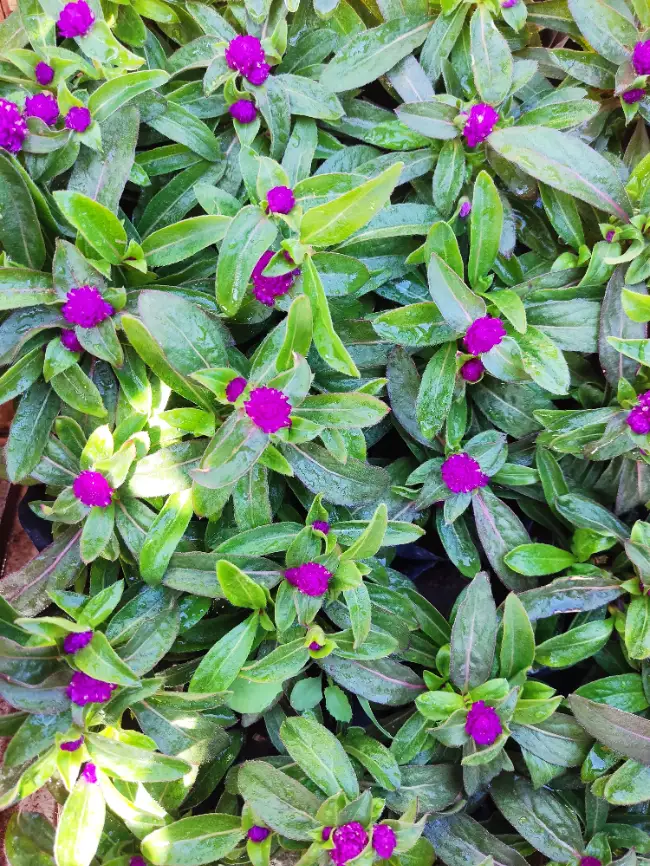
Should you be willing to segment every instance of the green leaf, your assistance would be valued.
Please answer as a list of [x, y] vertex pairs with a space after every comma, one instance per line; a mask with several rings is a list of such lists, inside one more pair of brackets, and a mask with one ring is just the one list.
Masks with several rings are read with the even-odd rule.
[[148, 70], [122, 75], [106, 81], [98, 88], [92, 92], [88, 101], [88, 107], [95, 122], [101, 123], [124, 105], [148, 90], [159, 87], [168, 81], [170, 75], [162, 70]]
[[227, 855], [240, 841], [244, 836], [240, 817], [234, 815], [213, 813], [204, 815], [186, 817], [168, 826], [158, 829], [144, 838], [141, 844], [143, 855], [156, 866], [201, 866], [215, 861]]
[[645, 595], [633, 597], [628, 607], [625, 620], [625, 645], [631, 658], [642, 660], [650, 657], [650, 599], [646, 592]]
[[52, 377], [50, 384], [52, 388], [64, 402], [81, 413], [91, 415], [98, 418], [105, 418], [107, 414], [100, 392], [96, 385], [84, 372], [79, 365], [75, 364]]
[[507, 596], [504, 608], [502, 627], [503, 631], [499, 656], [501, 676], [509, 680], [513, 679], [519, 674], [527, 671], [533, 665], [535, 653], [535, 638], [532, 626], [525, 608], [516, 594], [511, 593]]
[[297, 675], [309, 660], [309, 654], [302, 637], [285, 644], [282, 644], [268, 654], [242, 669], [242, 676], [256, 683], [266, 683], [281, 682]]
[[600, 650], [607, 642], [612, 632], [613, 620], [609, 619], [586, 623], [561, 634], [548, 639], [537, 646], [536, 651], [536, 661], [540, 664], [555, 668], [568, 667], [590, 657]]
[[498, 30], [490, 13], [486, 6], [479, 6], [473, 14], [470, 24], [470, 45], [474, 82], [481, 99], [485, 102], [496, 105], [503, 101], [510, 91], [513, 75], [513, 59], [507, 41]]
[[194, 152], [210, 162], [219, 162], [222, 158], [221, 150], [219, 142], [210, 128], [187, 109], [178, 103], [159, 94], [148, 92], [139, 99], [138, 103], [143, 122], [150, 126], [163, 136], [184, 145]]
[[193, 514], [191, 494], [190, 489], [171, 494], [156, 517], [148, 531], [140, 552], [139, 561], [141, 577], [144, 581], [151, 584], [156, 584], [161, 582], [170, 560], [183, 536]]
[[492, 666], [496, 643], [497, 624], [496, 609], [492, 596], [489, 580], [485, 573], [479, 573], [471, 582], [465, 592], [454, 621], [451, 634], [450, 653], [450, 676], [455, 685], [464, 693], [480, 685], [488, 679]]
[[[499, 251], [499, 245], [503, 227], [503, 205], [494, 182], [487, 172], [481, 171], [475, 181], [470, 222], [470, 232], [471, 242], [468, 266], [468, 276], [470, 284], [475, 288], [479, 286], [481, 278], [487, 275], [493, 266]], [[475, 16], [482, 12], [489, 15], [484, 7], [480, 7]]]
[[429, 102], [418, 102], [404, 103], [396, 109], [397, 116], [405, 125], [424, 136], [434, 139], [449, 140], [460, 137], [460, 128], [453, 122], [458, 115], [458, 110], [444, 102], [431, 101]]
[[369, 427], [379, 423], [389, 411], [388, 407], [377, 398], [367, 394], [356, 392], [352, 394], [343, 393], [339, 394], [322, 394], [306, 397], [295, 413], [298, 417], [306, 418], [317, 424], [328, 427], [335, 427], [339, 429]]
[[311, 79], [301, 75], [282, 74], [274, 77], [275, 81], [280, 84], [288, 99], [291, 113], [305, 117], [326, 120], [334, 120], [342, 116], [344, 112], [342, 105], [331, 89]]
[[480, 318], [486, 315], [486, 305], [482, 298], [472, 292], [465, 284], [456, 271], [433, 251], [428, 264], [427, 275], [430, 294], [447, 324], [457, 332], [464, 333], [476, 318]]
[[[5, 267], [0, 270], [0, 309], [7, 310], [36, 306], [53, 302], [57, 299], [52, 286], [52, 278], [47, 274], [25, 268], [17, 268]], [[5, 247], [9, 253], [11, 247]]]
[[313, 782], [329, 796], [334, 796], [342, 790], [350, 800], [359, 796], [359, 786], [354, 768], [341, 744], [334, 735], [321, 725], [311, 719], [298, 717], [285, 719], [278, 734], [290, 755]]
[[575, 561], [573, 554], [552, 545], [535, 543], [520, 545], [509, 552], [505, 557], [506, 564], [515, 571], [520, 574], [531, 576], [554, 574], [564, 570], [572, 565]]
[[120, 220], [106, 207], [78, 192], [59, 191], [54, 194], [56, 202], [65, 217], [91, 247], [108, 262], [117, 266], [125, 256], [128, 242], [126, 232]]
[[142, 243], [142, 249], [150, 267], [159, 267], [174, 264], [189, 258], [207, 247], [217, 243], [223, 239], [231, 222], [230, 217], [218, 215], [214, 216], [207, 215], [193, 217], [164, 227], [148, 235]]
[[242, 796], [264, 823], [288, 839], [310, 842], [314, 831], [319, 830], [321, 825], [314, 817], [321, 804], [321, 800], [303, 785], [269, 764], [261, 761], [248, 761], [240, 767], [237, 777], [237, 785]]
[[127, 781], [152, 783], [177, 780], [183, 777], [190, 769], [189, 763], [174, 757], [170, 757], [151, 750], [130, 745], [98, 735], [91, 734], [86, 737], [85, 742], [91, 757], [106, 774]]
[[44, 360], [42, 350], [38, 347], [23, 356], [0, 377], [0, 403], [4, 403], [25, 392], [33, 385], [43, 372]]
[[492, 834], [474, 819], [463, 813], [447, 817], [437, 818], [427, 824], [424, 835], [433, 845], [439, 857], [449, 866], [486, 866], [486, 859], [492, 856], [494, 866], [524, 866], [527, 862], [522, 855]]
[[248, 472], [262, 454], [269, 442], [268, 435], [255, 425], [242, 410], [232, 414], [217, 431], [206, 450], [200, 466], [191, 470], [191, 476], [196, 483], [209, 489], [219, 489], [234, 483]]
[[638, 38], [633, 18], [626, 4], [620, 0], [611, 3], [604, 0], [569, 0], [568, 7], [583, 35], [596, 51], [610, 61], [618, 65], [628, 60], [631, 51]]
[[81, 556], [84, 563], [89, 563], [98, 558], [110, 542], [115, 522], [115, 506], [113, 502], [106, 508], [95, 507], [91, 508], [83, 527], [80, 545]]
[[350, 728], [342, 742], [346, 752], [362, 764], [384, 790], [393, 791], [399, 789], [401, 785], [401, 773], [397, 760], [389, 749], [377, 740], [367, 735], [359, 728]]
[[13, 159], [3, 150], [0, 154], [0, 241], [3, 248], [14, 261], [34, 270], [38, 271], [45, 262], [46, 251], [37, 213], [29, 188]]
[[219, 560], [217, 564], [217, 579], [225, 596], [231, 604], [241, 607], [250, 608], [254, 610], [263, 609], [266, 605], [267, 599], [262, 587], [235, 565], [225, 560]]
[[565, 494], [557, 497], [555, 505], [560, 515], [577, 527], [592, 530], [604, 535], [612, 535], [622, 541], [626, 540], [630, 535], [628, 527], [603, 506], [593, 500], [577, 494]]
[[451, 407], [456, 378], [456, 342], [449, 342], [437, 351], [428, 362], [424, 372], [418, 393], [416, 405], [416, 418], [422, 433], [429, 439], [433, 439], [443, 426]]
[[190, 682], [189, 688], [190, 692], [217, 692], [225, 690], [233, 683], [250, 654], [257, 631], [259, 619], [258, 613], [254, 613], [233, 629], [228, 632], [218, 641], [212, 647], [203, 657]]
[[521, 361], [524, 368], [536, 384], [554, 394], [563, 395], [567, 393], [570, 385], [570, 372], [566, 361], [562, 353], [551, 339], [535, 327], [529, 326], [524, 334], [518, 334], [516, 339], [521, 355]]
[[307, 257], [303, 266], [303, 289], [311, 305], [313, 328], [312, 338], [317, 351], [330, 367], [346, 375], [357, 377], [360, 375], [353, 361], [343, 343], [334, 328], [329, 307], [319, 275], [311, 259]]
[[218, 303], [228, 316], [234, 316], [241, 305], [253, 270], [260, 257], [274, 242], [277, 232], [275, 224], [262, 214], [259, 208], [253, 205], [245, 206], [232, 220], [221, 245], [217, 266], [216, 293]]
[[409, 668], [391, 659], [381, 659], [373, 661], [356, 661], [352, 659], [340, 658], [333, 654], [319, 660], [319, 663], [338, 685], [374, 703], [391, 706], [400, 706], [411, 703], [418, 694], [425, 688], [421, 679]]
[[601, 743], [616, 752], [650, 767], [650, 720], [573, 694], [569, 698], [571, 709], [576, 719], [587, 732]]
[[48, 440], [49, 434], [60, 407], [60, 400], [50, 385], [38, 380], [22, 397], [12, 423], [5, 451], [6, 466], [9, 479], [15, 483], [27, 477], [39, 462]]
[[57, 866], [89, 866], [95, 855], [103, 831], [106, 806], [100, 786], [86, 781], [80, 777], [65, 803], [57, 827], [54, 849]]
[[534, 579], [522, 577], [508, 567], [505, 561], [506, 554], [515, 547], [529, 543], [530, 539], [522, 522], [510, 507], [492, 493], [488, 486], [476, 492], [472, 499], [473, 509], [477, 532], [486, 555], [495, 572], [507, 587], [514, 591], [529, 589], [537, 583]]

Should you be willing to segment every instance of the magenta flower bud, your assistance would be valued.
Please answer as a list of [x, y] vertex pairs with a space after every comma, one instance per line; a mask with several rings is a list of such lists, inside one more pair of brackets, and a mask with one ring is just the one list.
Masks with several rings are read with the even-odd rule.
[[21, 148], [28, 131], [27, 125], [25, 120], [16, 104], [10, 101], [0, 98], [0, 147], [12, 153], [17, 153]]
[[36, 65], [34, 70], [37, 83], [43, 86], [47, 86], [53, 81], [55, 73], [54, 69], [50, 65], [40, 60]]
[[323, 648], [322, 647], [317, 641], [312, 641], [309, 646], [309, 650], [314, 652], [318, 651]]
[[451, 455], [443, 462], [441, 469], [442, 479], [448, 489], [455, 493], [466, 493], [488, 485], [489, 479], [481, 470], [479, 463], [469, 455], [463, 452]]
[[260, 843], [264, 841], [270, 834], [271, 830], [265, 827], [254, 825], [248, 831], [247, 836], [249, 840], [255, 843]]
[[90, 643], [93, 637], [93, 630], [89, 630], [79, 633], [70, 633], [64, 638], [63, 647], [65, 654], [73, 654], [82, 649]]
[[241, 124], [248, 124], [253, 122], [257, 115], [257, 111], [255, 103], [247, 99], [240, 99], [229, 106], [229, 112], [231, 116]]
[[260, 40], [256, 37], [248, 35], [234, 37], [230, 42], [225, 53], [226, 62], [229, 68], [242, 74], [251, 83], [258, 86], [264, 83], [270, 72], [270, 67], [265, 61], [265, 55]]
[[464, 201], [461, 205], [459, 212], [459, 217], [462, 219], [466, 219], [471, 212], [472, 206], [470, 201]]
[[512, 7], [516, 6], [519, 2], [519, 0], [502, 0], [501, 4], [501, 8], [506, 9], [512, 8]]
[[332, 576], [331, 572], [321, 564], [314, 562], [308, 562], [296, 567], [290, 568], [285, 571], [284, 576], [288, 583], [296, 587], [300, 593], [313, 597], [323, 596], [327, 591], [330, 580]]
[[61, 331], [60, 336], [61, 342], [65, 348], [72, 352], [79, 352], [83, 351], [83, 348], [79, 342], [74, 331], [72, 330], [65, 329]]
[[290, 418], [291, 406], [287, 397], [279, 390], [265, 386], [252, 390], [248, 400], [243, 403], [246, 413], [256, 426], [264, 432], [270, 434], [278, 432], [281, 428], [290, 428], [292, 423]]
[[632, 409], [628, 414], [625, 420], [628, 425], [633, 432], [638, 435], [645, 435], [650, 433], [650, 404], [646, 396], [649, 392], [639, 397], [639, 404]]
[[24, 113], [25, 117], [36, 117], [40, 119], [49, 126], [53, 125], [57, 122], [60, 113], [58, 104], [56, 99], [52, 94], [46, 93], [39, 93], [27, 98], [25, 102], [25, 109]]
[[93, 784], [97, 783], [97, 775], [96, 768], [95, 764], [89, 762], [84, 765], [81, 772], [81, 777], [84, 781], [88, 783]]
[[110, 698], [113, 690], [117, 688], [117, 685], [98, 680], [82, 672], [75, 672], [72, 677], [71, 681], [67, 688], [66, 693], [71, 702], [79, 706], [84, 706], [90, 703], [106, 703]]
[[287, 293], [292, 287], [300, 272], [299, 268], [284, 274], [272, 277], [263, 276], [263, 272], [273, 257], [273, 251], [268, 250], [259, 259], [251, 275], [251, 279], [253, 286], [253, 294], [258, 301], [266, 306], [273, 307], [275, 299]]
[[467, 361], [461, 366], [460, 373], [462, 378], [469, 383], [474, 383], [480, 380], [485, 368], [480, 358], [472, 358]]
[[322, 840], [324, 841], [328, 841], [331, 835], [333, 827], [332, 829], [331, 825], [323, 828], [322, 833]]
[[74, 2], [67, 3], [61, 12], [57, 24], [60, 35], [64, 38], [74, 38], [84, 36], [88, 33], [94, 24], [95, 18], [88, 4], [85, 0], [78, 0]]
[[250, 83], [256, 86], [261, 86], [269, 76], [271, 67], [268, 63], [264, 62], [252, 67], [246, 76], [245, 76]]
[[645, 90], [641, 88], [634, 88], [623, 93], [622, 97], [624, 101], [628, 104], [634, 104], [642, 100], [645, 96]]
[[330, 851], [330, 857], [336, 866], [342, 866], [360, 855], [368, 844], [368, 836], [362, 824], [358, 822], [350, 822], [335, 829], [332, 836], [334, 843], [334, 849]]
[[463, 130], [463, 134], [466, 138], [468, 146], [472, 148], [485, 140], [492, 132], [499, 119], [499, 115], [493, 107], [485, 103], [481, 103], [472, 106], [468, 114]]
[[326, 535], [330, 532], [330, 524], [326, 521], [316, 520], [311, 524], [314, 530], [318, 530], [322, 532]]
[[274, 213], [287, 214], [295, 207], [295, 198], [293, 192], [289, 187], [283, 186], [278, 186], [269, 190], [267, 196], [268, 208], [269, 212]]
[[610, 229], [607, 233], [605, 238], [608, 243], [612, 243], [614, 239], [615, 235], [615, 231]]
[[477, 355], [488, 352], [494, 347], [500, 344], [506, 333], [502, 320], [498, 317], [484, 316], [474, 321], [468, 329], [463, 340], [465, 346], [468, 352], [473, 355]]
[[131, 857], [129, 862], [129, 866], [147, 866], [146, 862], [144, 858], [140, 856]]
[[650, 39], [638, 42], [635, 45], [632, 56], [632, 63], [637, 75], [646, 75], [650, 74]]
[[68, 752], [75, 752], [83, 745], [84, 741], [84, 737], [82, 735], [79, 739], [71, 741], [66, 741], [61, 743], [59, 748], [63, 751]]
[[244, 391], [247, 385], [247, 382], [245, 378], [240, 376], [230, 381], [226, 387], [225, 392], [226, 398], [229, 402], [234, 403]]
[[69, 110], [65, 118], [65, 127], [70, 130], [81, 133], [85, 132], [92, 122], [91, 114], [87, 107], [73, 106]]
[[372, 847], [380, 858], [387, 859], [391, 857], [397, 845], [397, 839], [395, 833], [391, 827], [385, 824], [378, 824], [373, 827], [372, 842]]
[[91, 507], [99, 507], [103, 508], [108, 507], [111, 503], [113, 490], [106, 479], [101, 473], [90, 470], [83, 470], [75, 479], [73, 483], [73, 491], [75, 496], [85, 505]]
[[601, 860], [597, 858], [592, 856], [587, 855], [580, 858], [579, 866], [602, 866]]
[[111, 304], [105, 301], [98, 289], [93, 286], [85, 285], [71, 289], [66, 296], [66, 302], [62, 308], [63, 317], [70, 323], [85, 328], [95, 327], [114, 313], [114, 309]]
[[465, 725], [465, 731], [474, 741], [477, 745], [489, 745], [493, 744], [502, 732], [502, 727], [501, 722], [496, 712], [492, 707], [486, 706], [483, 701], [477, 701], [472, 706], [468, 714]]

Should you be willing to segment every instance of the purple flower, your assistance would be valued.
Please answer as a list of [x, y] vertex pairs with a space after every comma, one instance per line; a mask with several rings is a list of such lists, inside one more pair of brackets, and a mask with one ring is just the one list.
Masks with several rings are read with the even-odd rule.
[[463, 340], [465, 347], [470, 354], [476, 355], [490, 351], [494, 347], [499, 345], [506, 333], [502, 320], [498, 317], [484, 316], [474, 321], [468, 329]]
[[472, 358], [467, 361], [461, 366], [460, 373], [462, 378], [469, 383], [474, 383], [480, 380], [485, 368], [480, 358]]
[[85, 782], [93, 784], [97, 783], [97, 777], [96, 768], [95, 764], [91, 763], [86, 763], [83, 767], [81, 773], [81, 777]]
[[274, 213], [287, 214], [295, 207], [295, 198], [293, 192], [289, 187], [283, 186], [278, 186], [269, 190], [267, 196], [268, 208], [269, 212]]
[[114, 313], [114, 308], [102, 296], [95, 286], [84, 285], [67, 291], [66, 302], [62, 308], [63, 317], [70, 323], [85, 328], [95, 327]]
[[89, 470], [83, 470], [75, 479], [73, 483], [73, 491], [75, 496], [85, 505], [91, 507], [98, 507], [107, 508], [111, 503], [113, 490], [106, 479], [101, 473]]
[[249, 840], [255, 843], [260, 843], [264, 841], [270, 834], [271, 830], [265, 827], [254, 825], [248, 831], [247, 836]]
[[322, 840], [324, 841], [328, 841], [331, 835], [333, 827], [332, 829], [331, 825], [323, 828], [322, 833]]
[[459, 217], [462, 219], [466, 219], [469, 215], [471, 211], [472, 207], [471, 202], [467, 200], [463, 202], [460, 208], [459, 213]]
[[650, 39], [638, 42], [635, 45], [632, 56], [632, 63], [637, 75], [646, 75], [650, 74]]
[[231, 116], [241, 124], [248, 124], [253, 122], [257, 115], [257, 110], [254, 102], [247, 99], [240, 99], [229, 106], [229, 112]]
[[444, 461], [441, 468], [442, 478], [448, 489], [455, 493], [463, 493], [470, 492], [487, 484], [489, 479], [481, 470], [479, 463], [467, 453], [458, 453], [450, 456]]
[[645, 96], [645, 90], [641, 88], [634, 88], [623, 93], [622, 97], [624, 101], [628, 104], [633, 104], [638, 102], [642, 100]]
[[39, 61], [36, 65], [34, 69], [36, 80], [40, 85], [45, 86], [49, 85], [53, 81], [55, 72], [53, 68], [43, 61]]
[[248, 400], [243, 403], [247, 415], [259, 429], [266, 433], [274, 433], [283, 428], [290, 428], [292, 423], [290, 418], [291, 406], [287, 397], [279, 390], [266, 386], [252, 389]]
[[608, 243], [612, 243], [614, 239], [615, 235], [615, 231], [613, 230], [609, 230], [606, 235], [605, 239]]
[[485, 140], [492, 132], [499, 119], [499, 115], [493, 107], [485, 103], [480, 103], [471, 107], [465, 124], [463, 130], [463, 134], [466, 138], [469, 147], [474, 147]]
[[28, 131], [26, 122], [17, 105], [10, 101], [0, 98], [0, 147], [12, 153], [16, 153], [20, 150]]
[[226, 62], [230, 69], [240, 72], [251, 83], [257, 86], [263, 84], [270, 72], [270, 67], [265, 61], [265, 55], [260, 41], [257, 37], [246, 35], [236, 37], [230, 41], [225, 53]]
[[343, 866], [349, 861], [357, 857], [365, 848], [368, 843], [368, 836], [363, 826], [358, 822], [350, 822], [335, 829], [332, 835], [334, 843], [334, 848], [330, 853], [332, 861], [338, 866]]
[[[273, 257], [273, 251], [268, 250], [259, 259], [251, 275], [251, 279], [253, 286], [253, 294], [258, 301], [266, 306], [272, 307], [276, 297], [280, 297], [289, 291], [300, 272], [299, 268], [284, 274], [272, 277], [263, 276], [263, 272]], [[285, 251], [285, 257], [290, 260], [288, 256]]]
[[25, 102], [25, 108], [24, 115], [27, 117], [38, 117], [49, 126], [53, 125], [57, 122], [60, 113], [58, 104], [56, 99], [52, 94], [46, 93], [39, 93], [27, 98]]
[[63, 647], [65, 653], [69, 654], [73, 654], [82, 649], [90, 643], [93, 637], [93, 630], [89, 630], [79, 633], [70, 633], [64, 638]]
[[67, 752], [72, 752], [76, 751], [83, 745], [84, 741], [84, 737], [82, 736], [77, 740], [62, 742], [60, 745], [60, 750]]
[[312, 641], [309, 646], [309, 650], [314, 652], [318, 651], [323, 648], [322, 647], [317, 641]]
[[493, 744], [502, 732], [502, 727], [501, 722], [496, 712], [492, 707], [486, 706], [483, 701], [477, 701], [472, 706], [468, 714], [465, 725], [465, 732], [479, 745], [489, 745]]
[[595, 857], [586, 855], [588, 856], [582, 856], [579, 862], [579, 866], [602, 866], [601, 860]]
[[144, 858], [140, 856], [131, 857], [129, 862], [129, 866], [146, 866], [146, 862]]
[[271, 67], [268, 63], [264, 62], [251, 68], [251, 69], [246, 77], [249, 82], [255, 86], [259, 86], [263, 84], [269, 76]]
[[516, 6], [519, 2], [519, 0], [502, 0], [501, 4], [501, 8], [506, 9], [512, 8], [512, 7]]
[[75, 704], [79, 706], [84, 706], [90, 703], [105, 703], [110, 699], [112, 691], [117, 687], [116, 685], [98, 680], [82, 672], [75, 672], [66, 691], [68, 698]]
[[230, 381], [226, 387], [225, 392], [226, 398], [229, 402], [234, 403], [244, 391], [247, 385], [247, 382], [245, 378], [240, 376]]
[[79, 342], [74, 331], [73, 330], [63, 329], [60, 335], [61, 342], [65, 348], [72, 352], [79, 352], [83, 351], [83, 348]]
[[372, 846], [380, 858], [387, 859], [391, 857], [397, 845], [397, 839], [395, 833], [391, 827], [386, 824], [378, 824], [373, 827], [372, 842]]
[[321, 564], [314, 562], [309, 562], [296, 567], [290, 568], [285, 571], [284, 576], [288, 583], [296, 587], [300, 593], [313, 597], [322, 596], [327, 591], [329, 582], [332, 576], [331, 572]]
[[638, 403], [628, 414], [625, 420], [628, 425], [635, 434], [644, 435], [650, 433], [650, 390], [638, 396]]
[[67, 3], [61, 12], [57, 24], [60, 35], [64, 38], [74, 38], [86, 35], [90, 30], [94, 24], [95, 18], [89, 6], [85, 0], [78, 0], [74, 2]]
[[77, 132], [82, 133], [89, 127], [92, 121], [90, 112], [87, 107], [73, 106], [69, 110], [65, 118], [65, 127], [70, 130]]
[[330, 530], [330, 524], [326, 521], [316, 520], [311, 524], [313, 529], [321, 531], [323, 534], [327, 535]]

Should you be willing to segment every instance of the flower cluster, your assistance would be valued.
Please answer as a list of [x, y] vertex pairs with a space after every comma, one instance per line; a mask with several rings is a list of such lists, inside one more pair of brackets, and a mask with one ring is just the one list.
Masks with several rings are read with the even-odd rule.
[[628, 414], [626, 418], [626, 422], [634, 434], [643, 435], [650, 433], [650, 390], [638, 396], [638, 403]]
[[98, 680], [82, 672], [75, 672], [67, 689], [67, 695], [71, 702], [81, 707], [91, 703], [104, 703], [109, 700], [116, 685]]
[[65, 303], [62, 308], [63, 317], [71, 324], [86, 328], [95, 327], [115, 313], [114, 309], [111, 304], [105, 301], [98, 289], [94, 286], [84, 285], [68, 291]]
[[14, 103], [3, 98], [0, 98], [0, 147], [12, 153], [17, 153], [21, 148], [28, 131], [26, 122], [17, 105]]
[[[279, 276], [264, 276], [263, 272], [274, 256], [273, 251], [268, 250], [260, 257], [253, 270], [251, 276], [253, 287], [253, 294], [258, 301], [266, 306], [273, 307], [275, 299], [289, 292], [300, 273], [299, 267]], [[289, 256], [285, 252], [285, 258], [290, 262]]]
[[506, 334], [505, 328], [501, 319], [497, 317], [485, 316], [476, 320], [471, 324], [466, 333], [463, 341], [466, 348], [469, 353], [475, 355], [486, 353], [496, 346], [500, 344]]
[[57, 22], [57, 26], [60, 34], [63, 38], [76, 38], [86, 36], [90, 31], [95, 21], [94, 15], [88, 4], [85, 0], [76, 0], [76, 2], [70, 2], [65, 5], [60, 14]]
[[289, 568], [285, 571], [284, 575], [287, 582], [296, 587], [300, 593], [313, 597], [318, 597], [324, 595], [327, 591], [332, 575], [330, 571], [320, 563], [312, 562], [308, 562], [296, 567]]
[[488, 706], [482, 701], [478, 701], [473, 704], [468, 713], [465, 725], [465, 731], [474, 741], [478, 745], [492, 745], [502, 732], [502, 726], [499, 718], [496, 712], [493, 708]]
[[113, 491], [107, 480], [101, 473], [90, 470], [83, 470], [75, 479], [73, 483], [73, 491], [75, 496], [85, 505], [89, 507], [95, 507], [106, 508], [111, 504]]
[[481, 103], [471, 107], [463, 128], [463, 133], [470, 148], [473, 148], [487, 139], [492, 132], [496, 124], [499, 120], [499, 114], [493, 107], [485, 103]]
[[244, 402], [244, 408], [246, 413], [256, 426], [264, 432], [270, 434], [277, 433], [281, 428], [291, 428], [291, 405], [287, 397], [279, 390], [269, 387], [260, 387], [252, 390], [248, 400]]
[[229, 68], [240, 73], [253, 85], [260, 86], [265, 82], [270, 73], [270, 66], [265, 61], [265, 55], [260, 40], [256, 37], [248, 35], [240, 35], [232, 39], [229, 43], [225, 53], [226, 61]]

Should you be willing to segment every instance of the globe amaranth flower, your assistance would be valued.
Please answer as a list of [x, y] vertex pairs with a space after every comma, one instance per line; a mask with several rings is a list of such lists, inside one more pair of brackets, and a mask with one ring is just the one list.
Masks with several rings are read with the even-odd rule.
[[317, 642], [319, 641], [312, 641], [309, 645], [308, 649], [314, 652], [318, 651], [322, 649], [322, 645]]
[[34, 71], [37, 83], [43, 86], [47, 86], [53, 81], [55, 73], [54, 69], [48, 64], [40, 60], [36, 65]]
[[25, 120], [16, 104], [10, 101], [0, 98], [0, 147], [12, 153], [17, 153], [21, 148], [28, 131], [27, 125]]
[[257, 115], [257, 110], [255, 104], [251, 100], [245, 99], [241, 99], [230, 105], [228, 110], [231, 116], [241, 124], [249, 124], [253, 122]]
[[612, 243], [614, 239], [616, 234], [614, 230], [609, 230], [606, 235], [605, 239], [608, 243]]
[[348, 823], [336, 828], [333, 833], [332, 837], [334, 844], [334, 849], [329, 852], [332, 861], [338, 866], [342, 866], [360, 855], [368, 843], [368, 835], [362, 824], [356, 821]]
[[105, 682], [94, 678], [82, 672], [75, 672], [72, 677], [71, 681], [67, 688], [66, 693], [69, 699], [78, 706], [84, 706], [90, 703], [105, 703], [110, 699], [112, 692], [118, 687], [114, 684]]
[[464, 344], [467, 350], [470, 354], [475, 355], [488, 352], [494, 347], [500, 344], [506, 333], [502, 320], [498, 317], [484, 316], [474, 321], [468, 329], [463, 339]]
[[322, 840], [327, 842], [330, 838], [333, 828], [334, 827], [328, 826], [327, 826], [323, 828], [322, 833]]
[[83, 767], [81, 773], [81, 777], [85, 782], [93, 784], [97, 783], [97, 775], [96, 768], [95, 764], [91, 763], [86, 763]]
[[634, 434], [643, 435], [650, 433], [650, 390], [638, 396], [638, 403], [628, 414], [626, 418], [626, 422]]
[[465, 731], [474, 741], [477, 745], [489, 745], [493, 744], [502, 732], [502, 727], [501, 722], [496, 712], [492, 707], [486, 706], [483, 701], [477, 701], [472, 706], [468, 714], [465, 725]]
[[257, 825], [253, 825], [248, 831], [247, 836], [249, 840], [255, 843], [261, 843], [270, 835], [271, 831], [269, 828], [264, 827]]
[[107, 480], [101, 473], [90, 470], [83, 470], [75, 479], [73, 483], [73, 493], [85, 506], [107, 508], [111, 503], [113, 490], [110, 486]]
[[247, 385], [247, 380], [243, 377], [237, 377], [230, 381], [226, 387], [225, 392], [226, 398], [229, 402], [234, 403], [244, 391]]
[[467, 145], [472, 148], [485, 140], [492, 132], [499, 119], [499, 115], [493, 107], [485, 103], [481, 103], [472, 106], [467, 116], [467, 119], [463, 128], [463, 134], [467, 141]]
[[63, 751], [68, 752], [75, 752], [83, 745], [84, 741], [84, 737], [80, 736], [77, 740], [67, 741], [61, 743], [59, 748]]
[[462, 203], [459, 212], [459, 217], [462, 219], [466, 219], [471, 212], [472, 207], [471, 202], [467, 200]]
[[140, 856], [131, 857], [129, 862], [129, 866], [147, 866], [146, 862], [144, 858]]
[[311, 525], [313, 529], [318, 530], [322, 532], [326, 535], [330, 532], [330, 525], [327, 521], [315, 520]]
[[482, 376], [485, 368], [480, 358], [472, 358], [467, 361], [461, 366], [460, 373], [464, 381], [471, 383], [476, 383]]
[[285, 571], [284, 576], [288, 583], [296, 587], [300, 593], [312, 597], [316, 597], [324, 595], [328, 588], [329, 582], [332, 576], [331, 572], [322, 564], [314, 562], [303, 563], [299, 566], [290, 568]]
[[386, 824], [378, 824], [374, 826], [372, 836], [372, 847], [380, 858], [387, 859], [391, 857], [397, 845], [397, 839], [395, 833], [391, 827]]
[[[262, 274], [274, 255], [273, 250], [267, 250], [260, 258], [252, 271], [251, 278], [253, 286], [253, 294], [258, 301], [266, 306], [273, 306], [275, 299], [287, 293], [291, 288], [300, 272], [299, 268], [277, 276], [268, 277]], [[285, 256], [289, 262], [290, 258], [285, 251]]]
[[248, 416], [259, 429], [266, 433], [272, 434], [283, 428], [290, 428], [292, 423], [290, 418], [291, 406], [287, 397], [282, 391], [269, 387], [264, 386], [252, 390], [248, 400], [244, 402], [244, 408]]
[[289, 187], [283, 186], [277, 186], [269, 190], [267, 196], [268, 210], [272, 213], [288, 214], [294, 207], [296, 202], [293, 191]]
[[579, 862], [579, 866], [602, 866], [601, 860], [593, 856], [586, 855], [581, 858]]
[[63, 647], [65, 654], [73, 654], [82, 649], [90, 643], [93, 637], [93, 631], [91, 630], [81, 632], [76, 632], [70, 633], [64, 638]]
[[646, 94], [644, 89], [640, 88], [634, 88], [624, 92], [622, 95], [623, 100], [628, 104], [634, 104], [640, 101], [644, 98]]
[[501, 8], [506, 9], [512, 8], [517, 5], [520, 1], [521, 0], [502, 0], [501, 4]]
[[62, 308], [63, 317], [70, 323], [85, 328], [95, 327], [114, 313], [114, 309], [111, 304], [105, 301], [98, 289], [94, 286], [84, 285], [67, 291], [66, 302]]
[[55, 124], [60, 116], [59, 107], [56, 99], [52, 94], [46, 93], [38, 93], [26, 99], [24, 113], [25, 117], [36, 117], [41, 119], [46, 125], [51, 126]]
[[70, 130], [80, 133], [85, 132], [92, 122], [91, 114], [88, 108], [81, 106], [72, 106], [69, 110], [65, 118], [65, 127]]
[[95, 19], [94, 15], [88, 4], [85, 0], [76, 0], [76, 2], [67, 3], [61, 12], [57, 24], [60, 35], [64, 38], [74, 38], [87, 35], [94, 23]]
[[467, 493], [484, 486], [489, 482], [489, 478], [481, 470], [479, 463], [467, 453], [458, 453], [450, 456], [444, 461], [441, 468], [442, 478], [448, 489], [455, 493]]
[[650, 74], [650, 39], [644, 41], [640, 41], [635, 44], [632, 56], [632, 63], [637, 75], [646, 75]]
[[270, 66], [265, 61], [265, 55], [261, 42], [257, 37], [248, 35], [240, 36], [231, 39], [225, 53], [226, 62], [229, 68], [242, 74], [252, 84], [258, 86], [264, 83], [270, 72]]
[[60, 336], [61, 342], [66, 349], [72, 352], [79, 352], [83, 351], [83, 348], [79, 342], [74, 331], [67, 329], [62, 329]]

